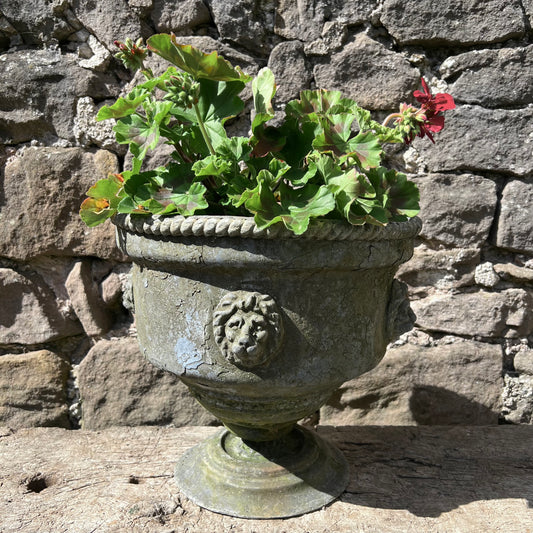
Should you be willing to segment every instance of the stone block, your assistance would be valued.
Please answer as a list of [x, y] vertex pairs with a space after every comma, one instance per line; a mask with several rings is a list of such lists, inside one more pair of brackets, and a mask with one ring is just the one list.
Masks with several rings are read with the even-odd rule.
[[450, 57], [441, 64], [439, 70], [444, 79], [454, 79], [448, 90], [458, 102], [478, 105], [490, 108], [512, 106], [526, 106], [533, 101], [533, 45], [525, 47], [479, 50], [468, 52]]
[[502, 352], [499, 346], [470, 341], [460, 341], [450, 344], [425, 347], [408, 344], [390, 348], [381, 363], [373, 370], [343, 385], [320, 411], [320, 423], [334, 425], [475, 425], [497, 424], [500, 407], [500, 398], [502, 386]]
[[291, 0], [279, 0], [276, 7], [274, 32], [279, 36], [290, 40], [298, 39], [304, 41], [312, 41], [319, 38], [327, 15], [328, 8], [326, 2], [320, 1], [303, 0], [297, 3]]
[[416, 324], [424, 330], [460, 335], [487, 337], [508, 337], [527, 336], [533, 328], [533, 298], [532, 294], [522, 289], [513, 289], [496, 292], [479, 291], [474, 293], [440, 294], [411, 302], [411, 306], [417, 317]]
[[505, 187], [502, 194], [500, 211], [498, 221], [496, 237], [496, 245], [503, 248], [522, 253], [533, 254], [533, 182], [526, 182], [518, 180], [511, 180]]
[[408, 262], [400, 266], [397, 277], [410, 286], [411, 293], [415, 293], [419, 290], [427, 291], [428, 286], [443, 290], [455, 289], [474, 284], [474, 271], [480, 260], [480, 250], [475, 248], [460, 248], [433, 250], [422, 245], [415, 248], [413, 256]]
[[66, 392], [70, 366], [64, 359], [52, 352], [45, 350], [26, 353], [0, 356], [0, 424], [15, 428], [43, 426], [56, 426], [69, 428], [67, 397]]
[[88, 30], [101, 42], [110, 50], [117, 50], [112, 41], [117, 40], [124, 41], [128, 36], [134, 40], [140, 37], [146, 37], [154, 32], [144, 23], [140, 20], [134, 10], [129, 7], [127, 0], [116, 0], [112, 2], [108, 2], [104, 0], [73, 0], [70, 2], [72, 11], [82, 24]]
[[176, 2], [169, 0], [155, 0], [151, 14], [151, 19], [157, 32], [173, 32], [177, 35], [188, 32], [199, 25], [206, 24], [212, 20], [208, 9], [205, 3], [201, 0], [187, 0], [180, 2], [179, 7], [176, 6]]
[[113, 129], [114, 121], [96, 121], [96, 117], [99, 110], [91, 97], [82, 97], [78, 99], [76, 106], [76, 116], [74, 122], [73, 130], [77, 143], [82, 146], [87, 147], [92, 145], [111, 150], [119, 154], [125, 154], [125, 146], [117, 144]]
[[45, 43], [51, 39], [63, 40], [76, 31], [74, 27], [61, 17], [61, 2], [52, 3], [39, 0], [11, 0], [8, 2], [2, 2], [1, 9], [2, 15], [8, 20], [10, 25], [20, 34], [24, 43], [30, 45], [39, 45]]
[[430, 0], [419, 0], [415, 2], [406, 2], [402, 0], [385, 0], [380, 21], [399, 44], [448, 45], [468, 45], [498, 42], [525, 35], [526, 30], [521, 3], [517, 0], [441, 0], [437, 2]]
[[511, 263], [500, 263], [494, 265], [494, 270], [502, 280], [523, 283], [533, 282], [533, 268], [523, 267], [518, 266]]
[[21, 151], [6, 164], [3, 190], [0, 194], [2, 209], [0, 216], [0, 255], [19, 260], [25, 260], [42, 255], [67, 256], [82, 255], [121, 259], [122, 255], [116, 250], [114, 226], [108, 222], [95, 228], [88, 228], [81, 220], [78, 213], [86, 192], [96, 179], [105, 178], [109, 173], [119, 171], [116, 155], [104, 150], [90, 151], [79, 148], [32, 147]]
[[503, 401], [502, 416], [507, 423], [516, 424], [533, 424], [533, 376], [524, 374], [520, 375], [505, 374], [504, 378]]
[[161, 425], [170, 424], [177, 426], [196, 425], [212, 425], [216, 420], [191, 397], [187, 389], [175, 375], [158, 369], [143, 358], [137, 343], [137, 338], [126, 338], [99, 341], [90, 351], [80, 365], [78, 371], [79, 386], [82, 405], [82, 426], [86, 429], [99, 429], [111, 426]]
[[527, 348], [518, 351], [514, 357], [514, 367], [517, 372], [527, 374], [533, 376], [533, 349], [527, 349]]
[[527, 17], [528, 17], [530, 25], [532, 25], [533, 23], [533, 0], [522, 0], [522, 4], [524, 8]]
[[75, 138], [73, 131], [76, 114], [76, 102], [79, 97], [89, 96], [100, 99], [114, 97], [118, 91], [115, 77], [111, 74], [94, 72], [79, 66], [77, 56], [70, 53], [62, 54], [60, 50], [46, 49], [42, 50], [28, 50], [10, 51], [0, 56], [0, 67], [4, 75], [0, 79], [0, 92], [3, 96], [3, 104], [0, 110], [0, 142], [7, 144], [16, 144], [39, 139], [46, 140], [50, 138], [57, 137], [73, 142]]
[[230, 2], [223, 0], [208, 0], [214, 22], [222, 39], [230, 41], [257, 53], [267, 55], [279, 39], [274, 36], [274, 29], [276, 6], [274, 0], [237, 0]]
[[427, 240], [455, 247], [481, 247], [488, 238], [493, 221], [497, 203], [497, 192], [495, 183], [488, 179], [470, 174], [453, 175], [441, 174], [430, 174], [413, 178], [420, 190], [420, 216], [423, 221], [421, 236]]
[[20, 273], [8, 268], [0, 268], [0, 330], [0, 344], [15, 344], [34, 345], [57, 339], [79, 334], [83, 331], [78, 321], [61, 312], [58, 307], [55, 295], [39, 276], [33, 273]]
[[65, 283], [73, 308], [87, 335], [91, 337], [100, 336], [107, 332], [111, 328], [113, 321], [113, 316], [110, 311], [104, 303], [99, 293], [98, 285], [93, 277], [91, 269], [91, 262], [88, 260], [81, 260], [76, 262], [68, 276]]
[[[314, 70], [314, 74], [317, 87], [332, 90], [341, 90], [345, 96], [352, 98], [363, 107], [371, 109], [388, 109], [397, 108], [400, 101], [409, 99], [419, 84], [420, 75], [418, 69], [414, 68], [402, 55], [389, 50], [385, 46], [363, 34], [358, 34], [354, 41], [346, 45], [340, 52], [333, 54], [329, 63], [317, 65]], [[390, 76], [393, 70], [395, 76]]]
[[468, 169], [472, 171], [491, 171], [509, 173], [519, 176], [524, 176], [533, 172], [532, 139], [533, 108], [513, 109], [488, 109], [478, 106], [465, 105], [446, 113], [446, 124], [443, 130], [435, 135], [436, 147], [426, 139], [417, 139], [412, 143], [419, 153], [421, 160], [430, 172], [453, 171], [457, 169]]
[[275, 98], [277, 102], [285, 102], [298, 97], [301, 90], [308, 89], [312, 78], [312, 74], [306, 63], [305, 56], [303, 50], [303, 44], [299, 41], [290, 41], [279, 44], [273, 49], [268, 62], [268, 66], [273, 72], [278, 86]]

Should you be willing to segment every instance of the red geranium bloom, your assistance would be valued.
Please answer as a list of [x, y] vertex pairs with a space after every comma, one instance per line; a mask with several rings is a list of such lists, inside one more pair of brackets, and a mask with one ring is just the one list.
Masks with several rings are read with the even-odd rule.
[[412, 95], [422, 104], [421, 108], [426, 116], [426, 118], [420, 126], [420, 130], [417, 135], [422, 138], [427, 135], [430, 140], [434, 143], [432, 134], [441, 131], [444, 126], [444, 116], [440, 113], [456, 108], [453, 97], [447, 93], [440, 93], [432, 95], [424, 78], [420, 78], [424, 92], [416, 90]]
[[455, 108], [455, 103], [453, 97], [447, 93], [437, 93], [436, 95], [432, 95], [424, 78], [421, 78], [421, 82], [424, 90], [424, 92], [416, 90], [413, 95], [426, 111], [432, 111], [435, 113], [444, 112], [442, 111], [450, 110]]

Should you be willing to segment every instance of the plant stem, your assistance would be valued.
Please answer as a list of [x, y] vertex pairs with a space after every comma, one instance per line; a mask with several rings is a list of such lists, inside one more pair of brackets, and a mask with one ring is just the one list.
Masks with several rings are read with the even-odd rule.
[[382, 124], [382, 126], [386, 126], [389, 121], [395, 118], [399, 118], [401, 116], [400, 113], [392, 113], [386, 117]]
[[202, 135], [211, 155], [215, 156], [216, 154], [208, 135], [203, 121], [200, 114], [197, 104], [193, 104], [193, 106], [195, 110], [198, 122]]

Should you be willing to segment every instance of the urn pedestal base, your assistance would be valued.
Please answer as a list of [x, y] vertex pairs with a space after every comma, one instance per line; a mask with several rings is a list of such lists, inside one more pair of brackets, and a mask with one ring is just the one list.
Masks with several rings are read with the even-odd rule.
[[279, 518], [295, 516], [319, 509], [337, 498], [345, 489], [349, 480], [349, 468], [345, 458], [337, 449], [314, 433], [300, 426], [294, 426], [292, 431], [276, 440], [257, 442], [245, 441], [226, 429], [188, 451], [176, 464], [175, 477], [181, 491], [192, 501], [202, 507], [212, 511], [232, 516], [248, 518]]

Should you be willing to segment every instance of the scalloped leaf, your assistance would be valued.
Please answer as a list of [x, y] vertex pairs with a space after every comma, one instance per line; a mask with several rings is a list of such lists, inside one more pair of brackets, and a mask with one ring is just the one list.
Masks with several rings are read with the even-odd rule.
[[124, 189], [124, 179], [121, 174], [111, 174], [107, 177], [96, 182], [86, 193], [88, 197], [82, 203], [80, 209], [80, 216], [85, 224], [91, 227], [95, 226], [103, 222], [115, 214], [118, 206], [125, 194]]
[[209, 54], [204, 53], [190, 45], [182, 45], [177, 43], [175, 35], [161, 34], [157, 34], [150, 37], [147, 41], [147, 48], [152, 52], [157, 54], [186, 72], [192, 75], [195, 79], [204, 78], [216, 81], [240, 81], [244, 83], [251, 81], [251, 77], [243, 73], [239, 68], [235, 68], [215, 51]]
[[255, 113], [256, 113], [252, 124], [252, 130], [254, 133], [257, 128], [274, 117], [274, 108], [273, 110], [272, 100], [276, 92], [275, 78], [270, 68], [264, 67], [259, 72], [252, 82], [252, 89]]
[[[299, 189], [293, 189], [282, 184], [277, 195], [271, 191], [268, 181], [263, 179], [258, 179], [259, 184], [251, 193], [245, 203], [245, 207], [254, 214], [254, 219], [259, 228], [266, 228], [276, 223], [281, 222], [298, 236], [306, 231], [312, 218], [324, 215], [335, 209], [335, 200], [331, 192], [324, 186], [309, 185]], [[269, 171], [262, 171], [258, 177], [264, 172], [265, 174]]]
[[195, 211], [207, 208], [208, 204], [204, 197], [207, 190], [203, 184], [192, 180], [193, 176], [189, 165], [171, 165], [160, 172], [154, 170], [133, 175], [125, 183], [124, 188], [128, 198], [123, 201], [118, 208], [119, 212], [135, 212], [139, 210], [155, 214], [164, 214], [175, 212], [184, 216], [192, 215]]

